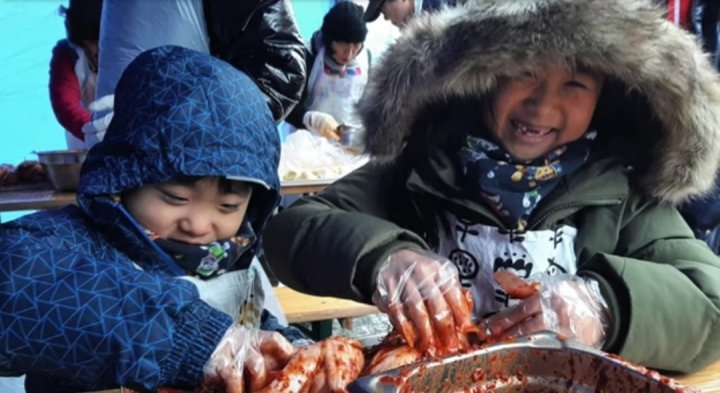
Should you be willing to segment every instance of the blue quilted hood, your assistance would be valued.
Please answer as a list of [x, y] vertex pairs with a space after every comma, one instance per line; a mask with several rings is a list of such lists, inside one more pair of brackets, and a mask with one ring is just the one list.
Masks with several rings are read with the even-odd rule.
[[247, 181], [260, 185], [253, 194], [246, 218], [258, 234], [279, 199], [280, 184], [277, 172], [280, 152], [280, 141], [271, 113], [261, 92], [250, 78], [224, 61], [180, 47], [164, 46], [144, 52], [129, 64], [118, 83], [115, 94], [114, 116], [103, 141], [91, 149], [82, 170], [77, 201], [86, 212], [91, 213], [92, 199], [100, 196], [119, 195], [122, 191], [153, 183], [169, 181], [181, 175], [198, 176], [218, 176]]

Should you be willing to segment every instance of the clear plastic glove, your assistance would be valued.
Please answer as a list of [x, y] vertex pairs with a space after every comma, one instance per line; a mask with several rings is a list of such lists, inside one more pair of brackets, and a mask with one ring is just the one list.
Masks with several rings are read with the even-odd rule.
[[322, 136], [331, 140], [335, 141], [339, 140], [338, 128], [340, 124], [337, 121], [332, 115], [323, 112], [313, 111], [308, 111], [303, 118], [303, 122], [307, 129], [316, 132]]
[[280, 370], [287, 364], [294, 352], [293, 346], [279, 333], [250, 329], [236, 324], [229, 328], [214, 351], [205, 367], [205, 385], [215, 387], [224, 385], [226, 392], [234, 393], [243, 392], [244, 382], [248, 380], [250, 391], [257, 391], [270, 383], [273, 372]]
[[452, 352], [460, 347], [457, 332], [464, 331], [471, 326], [471, 307], [462, 291], [455, 265], [446, 258], [430, 252], [419, 253], [411, 250], [401, 250], [393, 253], [379, 271], [376, 282], [376, 291], [373, 296], [373, 301], [380, 310], [387, 313], [392, 323], [410, 346], [431, 355], [435, 355], [438, 348], [445, 352]]
[[538, 280], [541, 292], [524, 300], [515, 306], [505, 309], [480, 323], [488, 335], [496, 337], [516, 337], [544, 331], [552, 331], [562, 336], [574, 339], [583, 344], [600, 349], [604, 343], [606, 331], [609, 325], [609, 308], [601, 294], [597, 281], [568, 274], [561, 274], [552, 276], [543, 276]]
[[361, 342], [344, 337], [330, 337], [320, 342], [298, 349], [286, 366], [270, 384], [256, 393], [293, 392], [346, 392], [346, 386], [358, 377], [364, 364], [364, 357]]
[[83, 125], [82, 130], [84, 137], [86, 147], [89, 148], [96, 144], [103, 139], [106, 131], [113, 117], [114, 95], [107, 95], [93, 102], [89, 106], [89, 110], [94, 113], [110, 111], [109, 112]]

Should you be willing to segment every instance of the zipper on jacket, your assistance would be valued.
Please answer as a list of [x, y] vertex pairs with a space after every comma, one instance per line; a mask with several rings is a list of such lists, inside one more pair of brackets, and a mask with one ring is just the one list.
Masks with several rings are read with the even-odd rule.
[[534, 230], [539, 224], [545, 220], [551, 215], [563, 210], [577, 208], [578, 210], [587, 207], [597, 207], [618, 205], [622, 203], [622, 198], [619, 197], [614, 199], [598, 200], [587, 202], [573, 202], [563, 203], [553, 207], [545, 211], [534, 219], [527, 225], [527, 230]]

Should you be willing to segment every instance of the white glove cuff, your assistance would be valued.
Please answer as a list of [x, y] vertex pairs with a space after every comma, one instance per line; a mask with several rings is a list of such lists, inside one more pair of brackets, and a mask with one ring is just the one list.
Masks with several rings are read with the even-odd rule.
[[305, 113], [303, 117], [303, 123], [307, 129], [311, 129], [313, 128], [312, 123], [312, 118], [315, 112], [313, 111], [309, 111]]

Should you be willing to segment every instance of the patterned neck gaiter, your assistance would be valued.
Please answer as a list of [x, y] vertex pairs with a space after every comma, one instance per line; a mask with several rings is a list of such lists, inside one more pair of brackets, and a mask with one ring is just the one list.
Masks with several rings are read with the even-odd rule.
[[518, 162], [500, 146], [484, 138], [468, 135], [465, 144], [460, 150], [460, 157], [465, 183], [471, 192], [478, 193], [490, 206], [510, 229], [524, 231], [527, 224], [527, 219], [542, 199], [550, 193], [559, 183], [561, 178], [576, 171], [588, 159], [597, 132], [592, 129], [579, 139], [552, 151], [544, 157], [529, 162]]
[[155, 242], [161, 249], [171, 256], [176, 263], [183, 268], [188, 275], [197, 277], [203, 279], [208, 279], [221, 274], [238, 259], [243, 252], [252, 245], [255, 239], [252, 235], [246, 236], [240, 235], [225, 239], [220, 239], [205, 245], [192, 245], [173, 241], [158, 237], [155, 233], [145, 228], [145, 232], [151, 240]]

